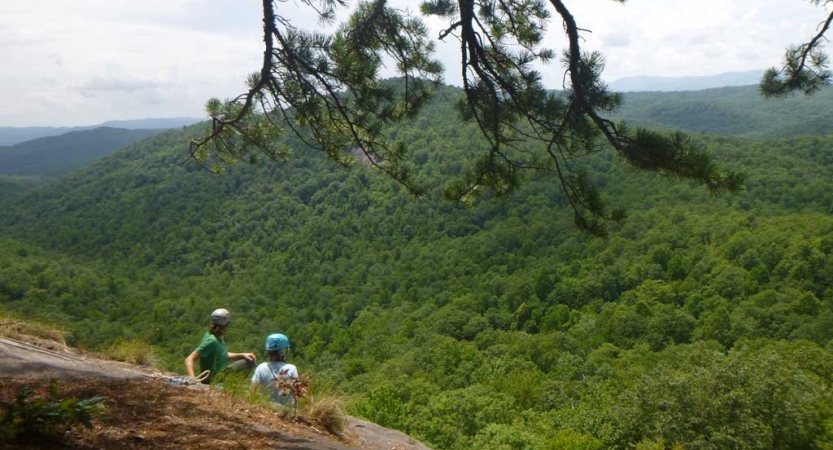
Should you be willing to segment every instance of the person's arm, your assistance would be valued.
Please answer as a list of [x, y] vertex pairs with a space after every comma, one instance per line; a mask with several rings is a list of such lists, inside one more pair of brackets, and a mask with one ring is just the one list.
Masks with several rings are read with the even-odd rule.
[[236, 353], [228, 352], [228, 360], [236, 360], [245, 359], [251, 363], [255, 363], [258, 359], [254, 353]]
[[257, 392], [263, 385], [263, 373], [262, 375], [263, 370], [269, 370], [264, 368], [262, 363], [260, 367], [259, 365], [255, 370], [251, 380], [251, 385], [250, 389], [252, 393]]
[[185, 358], [186, 375], [193, 378], [195, 377], [194, 366], [195, 362], [199, 359], [199, 353], [195, 351]]

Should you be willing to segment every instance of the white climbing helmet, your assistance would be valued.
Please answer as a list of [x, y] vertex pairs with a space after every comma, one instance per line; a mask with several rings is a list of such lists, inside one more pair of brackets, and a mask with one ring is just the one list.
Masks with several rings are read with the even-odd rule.
[[230, 320], [230, 312], [225, 309], [221, 308], [213, 311], [211, 315], [212, 324], [225, 327], [229, 324]]

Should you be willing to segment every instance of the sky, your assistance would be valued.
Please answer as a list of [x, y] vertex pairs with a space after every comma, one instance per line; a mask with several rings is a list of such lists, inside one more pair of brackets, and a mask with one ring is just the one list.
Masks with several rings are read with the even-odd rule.
[[[0, 127], [89, 125], [111, 120], [171, 117], [204, 117], [203, 105], [210, 97], [229, 98], [244, 92], [246, 75], [259, 70], [263, 50], [260, 0], [0, 0]], [[565, 0], [583, 32], [582, 48], [603, 52], [607, 62], [604, 79], [610, 81], [629, 76], [704, 76], [736, 71], [761, 70], [779, 64], [786, 46], [808, 40], [828, 13], [806, 0], [628, 0], [624, 5], [612, 0]], [[451, 38], [438, 46], [437, 55], [447, 67], [445, 83], [459, 85], [459, 50]], [[322, 29], [309, 10], [300, 10], [292, 0], [278, 0], [276, 9], [302, 28]], [[561, 88], [564, 69], [556, 62], [540, 68], [547, 87]], [[560, 22], [551, 22], [546, 45], [560, 52], [566, 42]], [[392, 5], [417, 11], [419, 0], [389, 0]], [[427, 21], [434, 37], [445, 23], [433, 18]]]

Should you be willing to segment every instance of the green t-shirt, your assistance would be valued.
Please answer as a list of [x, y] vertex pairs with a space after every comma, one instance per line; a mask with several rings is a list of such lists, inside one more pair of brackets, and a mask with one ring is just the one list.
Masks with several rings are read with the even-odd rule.
[[208, 384], [216, 374], [228, 364], [228, 353], [225, 343], [209, 332], [206, 332], [201, 342], [195, 351], [199, 354], [200, 371], [211, 370], [211, 376], [203, 382]]

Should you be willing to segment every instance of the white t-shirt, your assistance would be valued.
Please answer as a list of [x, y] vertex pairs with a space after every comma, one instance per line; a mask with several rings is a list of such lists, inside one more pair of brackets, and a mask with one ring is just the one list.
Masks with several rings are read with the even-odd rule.
[[262, 389], [271, 391], [271, 399], [280, 404], [289, 404], [294, 403], [294, 397], [291, 393], [285, 396], [282, 396], [279, 389], [275, 386], [275, 380], [282, 376], [288, 378], [298, 378], [298, 374], [296, 366], [285, 362], [272, 361], [262, 363], [257, 367], [252, 378], [252, 383], [257, 383]]

